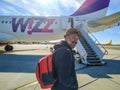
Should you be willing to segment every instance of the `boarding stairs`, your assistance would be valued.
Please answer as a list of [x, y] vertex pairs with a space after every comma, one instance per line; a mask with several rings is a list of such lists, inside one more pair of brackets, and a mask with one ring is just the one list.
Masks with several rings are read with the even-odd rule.
[[[108, 53], [107, 51], [102, 45], [102, 48], [104, 48], [104, 52], [99, 48], [93, 40], [88, 34], [85, 30], [86, 30], [85, 26], [84, 28], [83, 25], [79, 25], [78, 24], [77, 29], [80, 30], [81, 36], [79, 39], [78, 43], [76, 47], [80, 55], [80, 59], [83, 64], [88, 65], [104, 65], [105, 63], [104, 59], [103, 61], [103, 56]], [[96, 41], [98, 41], [97, 38]]]

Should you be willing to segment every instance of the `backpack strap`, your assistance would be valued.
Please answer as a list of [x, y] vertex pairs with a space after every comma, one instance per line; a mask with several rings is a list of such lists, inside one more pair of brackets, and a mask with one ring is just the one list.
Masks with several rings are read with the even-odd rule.
[[39, 79], [41, 79], [40, 74], [40, 64], [38, 62], [38, 69]]
[[47, 64], [47, 68], [49, 74], [50, 73], [49, 68], [48, 56], [46, 60]]

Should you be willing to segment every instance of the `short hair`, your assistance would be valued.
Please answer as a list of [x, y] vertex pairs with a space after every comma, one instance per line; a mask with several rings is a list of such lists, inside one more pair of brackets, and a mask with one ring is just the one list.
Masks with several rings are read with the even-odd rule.
[[71, 28], [67, 29], [67, 30], [64, 36], [65, 37], [69, 35], [76, 34], [79, 36], [81, 36], [79, 31], [75, 28]]

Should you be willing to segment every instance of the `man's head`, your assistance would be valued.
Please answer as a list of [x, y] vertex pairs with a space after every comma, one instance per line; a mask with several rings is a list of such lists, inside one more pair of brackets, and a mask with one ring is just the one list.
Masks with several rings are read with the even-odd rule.
[[66, 32], [65, 36], [64, 34], [65, 40], [71, 47], [72, 48], [74, 48], [77, 43], [78, 40], [80, 36], [80, 33], [77, 29], [73, 28], [69, 28]]

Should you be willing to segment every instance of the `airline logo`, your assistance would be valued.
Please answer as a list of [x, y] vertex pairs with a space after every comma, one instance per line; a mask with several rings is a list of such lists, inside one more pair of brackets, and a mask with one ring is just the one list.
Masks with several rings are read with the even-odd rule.
[[[56, 20], [52, 18], [51, 19], [49, 18], [37, 18], [31, 17], [33, 18], [29, 18], [25, 20], [24, 18], [18, 18], [20, 19], [14, 18], [12, 18], [12, 26], [13, 32], [17, 32], [19, 26], [21, 30], [21, 32], [25, 32], [26, 29], [28, 31], [26, 32], [30, 35], [34, 32], [39, 32], [50, 33], [54, 31], [54, 30], [50, 28], [51, 24], [54, 24], [52, 23]], [[44, 24], [42, 23], [46, 23], [44, 27], [40, 28], [41, 24]], [[34, 22], [36, 23], [33, 23]]]

